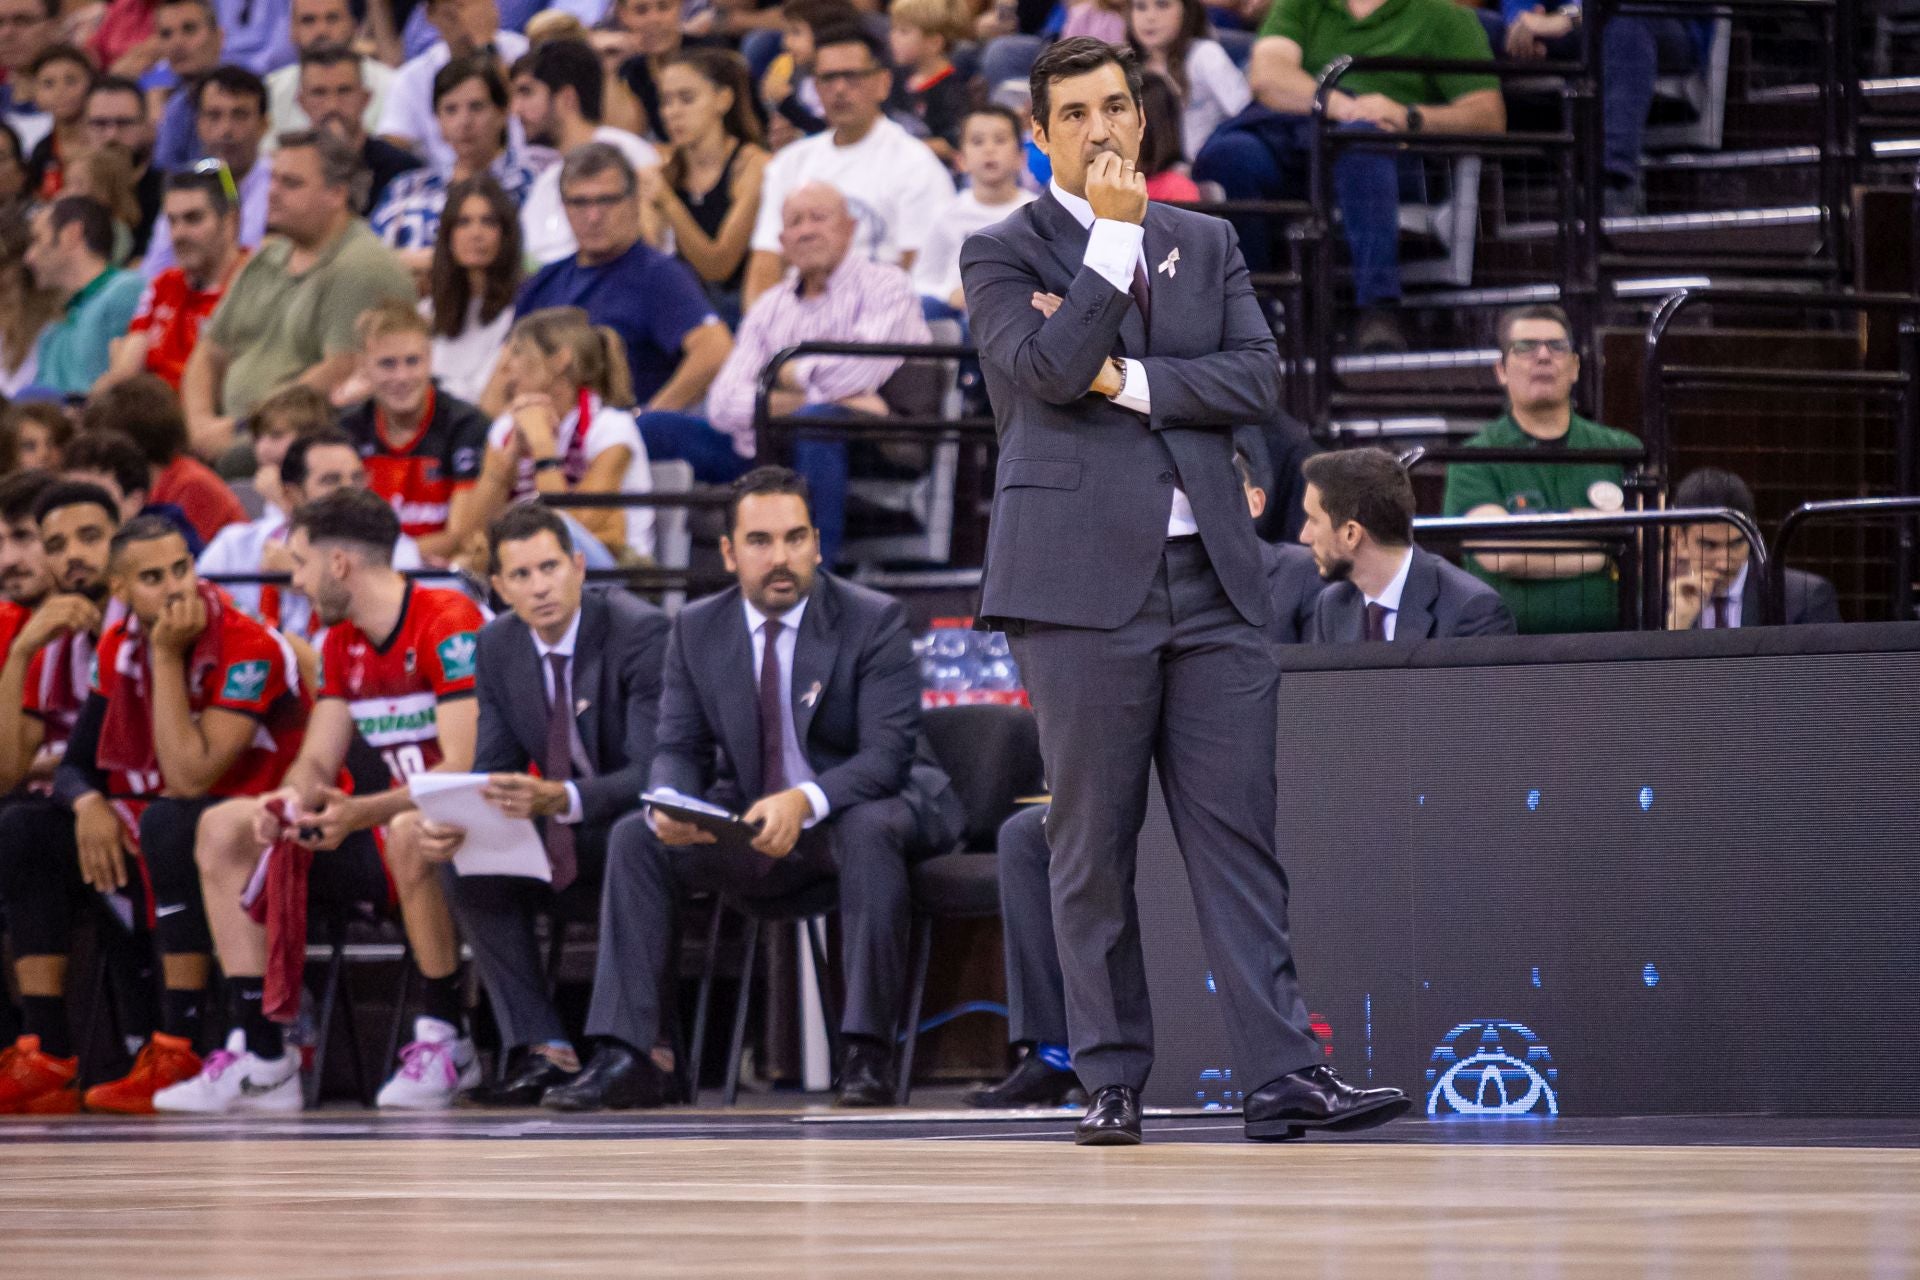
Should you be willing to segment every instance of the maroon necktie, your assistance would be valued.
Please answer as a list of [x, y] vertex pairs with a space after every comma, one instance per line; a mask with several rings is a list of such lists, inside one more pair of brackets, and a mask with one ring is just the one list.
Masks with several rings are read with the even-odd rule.
[[1149, 283], [1143, 262], [1136, 257], [1130, 294], [1140, 314], [1143, 327], [1150, 327], [1150, 312]]
[[1370, 601], [1366, 606], [1366, 618], [1365, 639], [1369, 642], [1383, 642], [1387, 639], [1384, 626], [1386, 616], [1388, 611], [1384, 605]]
[[762, 796], [771, 795], [787, 788], [784, 770], [781, 671], [777, 643], [782, 627], [781, 621], [769, 618], [763, 624], [764, 648], [758, 690], [758, 711], [761, 742]]
[[[547, 780], [564, 784], [573, 778], [573, 724], [568, 674], [568, 656], [551, 652], [548, 656], [552, 678], [552, 689], [544, 753], [541, 762], [542, 774]], [[545, 823], [545, 841], [550, 864], [554, 893], [562, 892], [577, 876], [574, 827], [551, 815]]]
[[1727, 629], [1731, 626], [1729, 601], [1727, 597], [1716, 595], [1712, 600], [1713, 609], [1714, 629]]

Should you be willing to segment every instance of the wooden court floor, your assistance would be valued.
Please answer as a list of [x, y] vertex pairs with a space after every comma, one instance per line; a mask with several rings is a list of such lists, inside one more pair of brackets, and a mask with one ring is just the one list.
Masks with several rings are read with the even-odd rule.
[[646, 1138], [352, 1137], [353, 1126], [306, 1125], [182, 1142], [153, 1126], [150, 1140], [0, 1140], [0, 1278], [260, 1278], [264, 1280], [623, 1276], [891, 1278], [900, 1277], [1307, 1277], [1324, 1280], [1418, 1277], [1874, 1277], [1920, 1276], [1920, 1150], [1870, 1147], [1654, 1146], [1315, 1141], [1278, 1147], [1180, 1139], [1176, 1128], [1130, 1150], [1079, 1150], [1057, 1139], [1020, 1141], [966, 1132], [947, 1138], [685, 1137], [669, 1126]]

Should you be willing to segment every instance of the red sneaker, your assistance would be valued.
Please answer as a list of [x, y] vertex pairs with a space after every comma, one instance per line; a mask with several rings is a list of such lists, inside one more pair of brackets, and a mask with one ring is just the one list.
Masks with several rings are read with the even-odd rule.
[[127, 1077], [91, 1087], [84, 1095], [85, 1106], [90, 1111], [126, 1114], [153, 1114], [152, 1098], [157, 1091], [197, 1075], [203, 1064], [186, 1039], [156, 1032], [140, 1052]]
[[23, 1035], [0, 1056], [0, 1114], [65, 1114], [78, 1110], [77, 1057], [59, 1058], [42, 1052], [39, 1036]]

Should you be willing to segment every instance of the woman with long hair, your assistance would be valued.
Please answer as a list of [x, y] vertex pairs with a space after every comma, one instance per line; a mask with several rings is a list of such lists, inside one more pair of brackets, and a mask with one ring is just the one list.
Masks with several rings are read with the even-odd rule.
[[523, 277], [520, 223], [514, 202], [490, 174], [484, 173], [453, 184], [447, 191], [442, 231], [432, 249], [428, 302], [434, 335], [432, 343], [433, 373], [448, 393], [497, 415], [502, 404], [485, 405], [483, 398], [493, 377], [513, 319], [513, 304]]
[[1243, 111], [1252, 99], [1247, 80], [1222, 46], [1212, 38], [1208, 15], [1202, 0], [1131, 0], [1128, 21], [1128, 41], [1140, 60], [1143, 71], [1164, 75], [1178, 92], [1182, 108], [1181, 119], [1182, 150], [1188, 158], [1195, 157], [1218, 125]]
[[12, 397], [35, 382], [39, 371], [38, 344], [42, 333], [61, 313], [61, 303], [55, 295], [38, 287], [24, 260], [28, 241], [24, 224], [15, 223], [0, 224], [0, 394]]
[[657, 172], [642, 173], [641, 192], [673, 229], [677, 253], [693, 268], [712, 293], [733, 296], [735, 313], [752, 231], [758, 214], [762, 179], [768, 156], [760, 123], [753, 106], [751, 78], [746, 63], [737, 53], [713, 48], [689, 47], [664, 61], [658, 79], [662, 126], [670, 144], [670, 156]]
[[[558, 306], [533, 312], [513, 325], [502, 361], [510, 394], [509, 409], [495, 421], [489, 434], [488, 452], [478, 484], [481, 509], [488, 511], [543, 493], [643, 493], [651, 491], [650, 461], [631, 411], [634, 399], [623, 339], [611, 328], [591, 324], [584, 309]], [[638, 557], [653, 553], [653, 512], [643, 507], [625, 509], [581, 509], [573, 514], [589, 532], [615, 554], [622, 545]]]

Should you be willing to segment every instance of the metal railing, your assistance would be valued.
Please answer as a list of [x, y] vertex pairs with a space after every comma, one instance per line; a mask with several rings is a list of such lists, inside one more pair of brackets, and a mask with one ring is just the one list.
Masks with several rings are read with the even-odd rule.
[[967, 439], [992, 441], [994, 429], [993, 418], [901, 415], [834, 418], [795, 414], [775, 416], [769, 406], [782, 367], [796, 359], [819, 355], [861, 358], [977, 360], [977, 350], [970, 345], [809, 341], [789, 346], [775, 353], [763, 367], [757, 381], [753, 418], [757, 456], [771, 460], [779, 456], [777, 447], [798, 436], [810, 436], [849, 440], [890, 440], [929, 443]]
[[[1814, 523], [1896, 523], [1896, 565], [1914, 563], [1914, 537], [1915, 517], [1920, 515], [1920, 496], [1908, 496], [1835, 500], [1803, 503], [1784, 517], [1770, 551], [1771, 574], [1770, 587], [1774, 608], [1768, 619], [1774, 622], [1785, 622], [1787, 558], [1793, 541], [1802, 528]], [[1894, 612], [1901, 619], [1912, 619], [1914, 612], [1912, 572], [1896, 572], [1894, 586]]]

